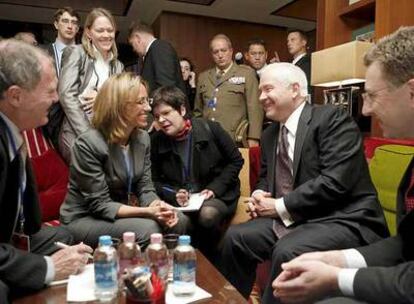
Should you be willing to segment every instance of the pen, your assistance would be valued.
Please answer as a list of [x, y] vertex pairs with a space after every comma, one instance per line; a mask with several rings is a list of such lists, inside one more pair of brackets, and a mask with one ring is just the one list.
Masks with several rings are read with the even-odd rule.
[[[58, 242], [54, 242], [55, 246], [56, 246], [61, 249], [69, 248], [70, 246], [64, 243], [57, 241]], [[92, 259], [93, 261], [93, 257], [90, 253], [86, 253], [86, 254], [88, 258], [88, 259]]]

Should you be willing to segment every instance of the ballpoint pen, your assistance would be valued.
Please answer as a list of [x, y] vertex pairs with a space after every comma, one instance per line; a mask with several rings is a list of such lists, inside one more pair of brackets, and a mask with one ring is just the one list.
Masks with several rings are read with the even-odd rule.
[[[64, 243], [57, 241], [58, 242], [54, 242], [54, 243], [58, 248], [63, 249], [70, 247], [72, 247]], [[86, 253], [86, 256], [87, 254], [88, 259], [92, 259], [93, 261], [93, 257], [90, 253]]]

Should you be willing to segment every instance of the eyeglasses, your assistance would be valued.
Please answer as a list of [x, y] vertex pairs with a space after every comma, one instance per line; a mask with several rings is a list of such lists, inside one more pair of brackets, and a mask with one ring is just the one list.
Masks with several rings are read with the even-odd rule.
[[69, 23], [75, 26], [78, 26], [79, 23], [78, 20], [72, 20], [65, 18], [64, 19], [60, 19], [60, 21], [64, 24], [69, 24]]
[[363, 92], [361, 95], [365, 103], [366, 102], [370, 102], [374, 101], [378, 94], [378, 93], [387, 89], [390, 89], [387, 87], [386, 87], [370, 92]]
[[151, 105], [153, 102], [153, 98], [145, 97], [140, 97], [140, 98], [134, 101], [137, 104], [142, 106], [145, 105]]

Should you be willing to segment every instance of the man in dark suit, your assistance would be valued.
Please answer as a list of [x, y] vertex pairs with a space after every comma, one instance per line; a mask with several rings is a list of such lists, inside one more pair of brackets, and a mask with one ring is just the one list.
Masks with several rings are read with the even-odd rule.
[[307, 39], [306, 33], [302, 31], [297, 29], [288, 31], [287, 42], [287, 46], [289, 54], [293, 57], [292, 64], [296, 65], [302, 69], [306, 75], [307, 80], [309, 86], [311, 82], [310, 75], [311, 77], [311, 61], [310, 54], [307, 53]]
[[180, 63], [176, 51], [169, 42], [155, 38], [153, 31], [148, 25], [141, 23], [135, 23], [130, 27], [129, 34], [129, 41], [136, 53], [143, 58], [143, 65], [141, 75], [149, 84], [150, 92], [162, 86], [174, 86], [179, 88], [185, 93], [186, 91], [184, 82], [182, 77]]
[[337, 249], [368, 244], [388, 235], [383, 214], [370, 178], [362, 147], [362, 140], [358, 128], [349, 115], [340, 109], [332, 106], [324, 106], [314, 107], [306, 102], [307, 90], [306, 77], [302, 70], [290, 63], [275, 63], [265, 67], [260, 80], [260, 100], [267, 116], [274, 123], [265, 129], [261, 141], [261, 168], [259, 180], [248, 204], [251, 215], [254, 219], [243, 224], [230, 227], [224, 238], [222, 255], [223, 273], [229, 280], [246, 298], [249, 294], [255, 277], [256, 264], [271, 258], [271, 275], [263, 295], [263, 303], [279, 303], [273, 296], [271, 283], [281, 271], [281, 265], [302, 253], [322, 249]]
[[[348, 298], [333, 298], [321, 301], [323, 303], [348, 303], [414, 303], [414, 247], [412, 235], [414, 228], [414, 160], [412, 160], [399, 188], [397, 213], [397, 218], [400, 223], [396, 236], [388, 238], [367, 246], [347, 250], [307, 253], [282, 266], [284, 272], [272, 283], [276, 294], [286, 303], [312, 302], [323, 297], [341, 294]], [[365, 55], [364, 62], [367, 67], [363, 110], [363, 114], [377, 117], [386, 137], [414, 139], [414, 125], [412, 120], [414, 115], [414, 27], [400, 28], [396, 33], [382, 39]]]
[[[55, 42], [43, 46], [54, 60], [57, 77], [59, 77], [61, 68], [61, 60], [64, 49], [68, 46], [74, 45], [76, 43], [75, 39], [80, 27], [80, 17], [79, 13], [70, 7], [63, 7], [55, 11], [54, 18], [54, 26], [57, 31], [57, 36]], [[58, 139], [61, 126], [63, 121], [64, 115], [63, 111], [59, 103], [54, 103], [50, 110], [49, 117], [49, 121], [43, 128], [45, 131], [45, 135], [50, 138], [55, 148], [58, 149]]]
[[[71, 240], [71, 235], [61, 229], [57, 234], [55, 229], [41, 229], [41, 218], [37, 194], [31, 167], [25, 151], [21, 131], [37, 127], [46, 123], [48, 110], [53, 103], [57, 101], [57, 80], [51, 58], [40, 50], [26, 43], [13, 40], [2, 40], [0, 44], [0, 175], [0, 303], [8, 303], [11, 297], [40, 289], [53, 280], [65, 278], [81, 269], [87, 261], [86, 252], [93, 252], [91, 248], [82, 244], [58, 251], [57, 247], [53, 245], [54, 238]], [[50, 257], [44, 254], [52, 254]]]

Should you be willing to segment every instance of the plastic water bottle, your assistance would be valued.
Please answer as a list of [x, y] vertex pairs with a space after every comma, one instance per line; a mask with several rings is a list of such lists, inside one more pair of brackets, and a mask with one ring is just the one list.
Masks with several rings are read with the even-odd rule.
[[112, 300], [117, 296], [118, 288], [118, 268], [117, 253], [115, 249], [112, 245], [112, 241], [111, 237], [107, 235], [99, 236], [99, 247], [95, 250], [94, 255], [95, 286], [95, 294], [98, 300], [102, 302], [107, 302]]
[[158, 233], [152, 233], [151, 236], [151, 241], [150, 245], [146, 248], [146, 256], [148, 264], [150, 267], [151, 271], [155, 273], [163, 282], [166, 282], [168, 277], [168, 251], [165, 245], [162, 241], [162, 234]]
[[139, 246], [135, 241], [136, 240], [136, 236], [134, 232], [125, 232], [123, 235], [123, 242], [119, 245], [118, 249], [119, 265], [119, 275], [123, 274], [125, 269], [129, 268], [133, 268], [137, 266], [141, 263], [141, 250]]
[[196, 282], [196, 254], [194, 248], [190, 244], [191, 240], [190, 236], [186, 235], [179, 236], [178, 245], [174, 251], [173, 281], [172, 288], [174, 295], [179, 296], [187, 296], [192, 294], [195, 292]]

